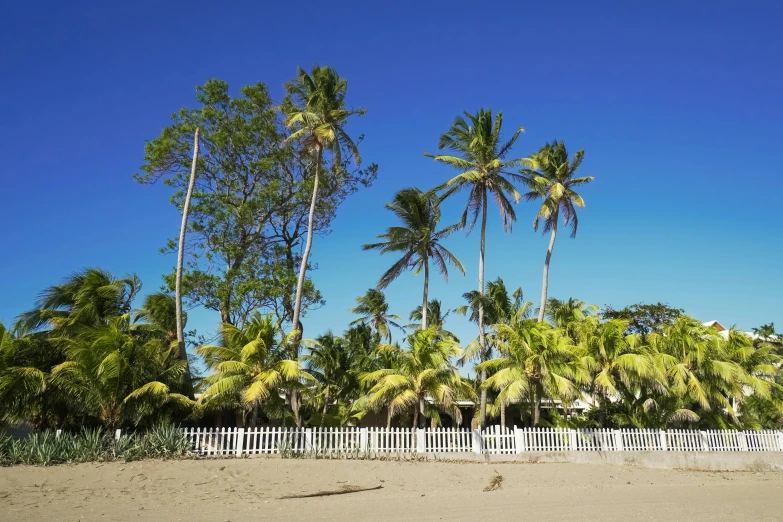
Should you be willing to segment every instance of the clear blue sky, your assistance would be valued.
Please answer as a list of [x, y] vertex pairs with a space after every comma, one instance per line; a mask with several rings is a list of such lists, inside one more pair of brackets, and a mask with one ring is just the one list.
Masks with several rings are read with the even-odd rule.
[[[550, 295], [618, 307], [641, 301], [667, 301], [703, 320], [715, 319], [747, 329], [772, 320], [783, 328], [780, 195], [783, 128], [782, 8], [775, 2], [549, 2], [463, 3], [397, 2], [381, 8], [373, 2], [228, 2], [159, 2], [71, 2], [5, 3], [0, 23], [0, 153], [0, 195], [0, 320], [7, 322], [29, 307], [38, 292], [78, 268], [97, 265], [118, 275], [136, 271], [152, 292], [176, 261], [157, 252], [178, 230], [179, 218], [165, 187], [141, 187], [130, 178], [142, 163], [144, 141], [156, 137], [178, 107], [194, 104], [194, 86], [214, 77], [228, 81], [235, 93], [241, 85], [265, 81], [278, 98], [297, 65], [330, 64], [349, 80], [350, 101], [370, 109], [349, 131], [364, 134], [363, 157], [380, 165], [379, 179], [371, 189], [356, 194], [341, 207], [331, 236], [315, 240], [313, 255], [319, 269], [312, 275], [329, 304], [306, 319], [307, 336], [346, 328], [354, 302], [393, 260], [359, 249], [393, 222], [383, 206], [399, 188], [416, 185], [428, 189], [453, 173], [425, 158], [457, 113], [482, 107], [503, 110], [507, 128], [523, 124], [527, 130], [514, 150], [522, 157], [552, 139], [564, 140], [571, 150], [587, 149], [581, 172], [597, 178], [583, 193], [586, 203], [576, 240], [561, 235], [552, 262]], [[510, 287], [523, 286], [527, 299], [538, 300], [546, 241], [531, 230], [535, 206], [521, 203], [513, 234], [504, 234], [494, 208], [489, 224], [486, 278], [502, 276]], [[430, 294], [452, 307], [461, 304], [460, 294], [477, 286], [478, 235], [455, 235], [448, 245], [465, 264], [469, 275], [433, 283]], [[394, 312], [405, 316], [420, 300], [422, 278], [405, 275], [386, 292]], [[217, 313], [193, 311], [190, 324], [206, 334], [216, 328]], [[467, 341], [475, 330], [461, 317], [449, 325]], [[462, 202], [446, 209], [445, 220], [456, 221]]]

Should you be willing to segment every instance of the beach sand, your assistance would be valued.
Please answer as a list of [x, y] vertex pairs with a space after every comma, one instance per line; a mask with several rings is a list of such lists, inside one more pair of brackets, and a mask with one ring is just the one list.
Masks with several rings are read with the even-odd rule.
[[[0, 521], [189, 521], [198, 522], [364, 520], [373, 522], [411, 520], [435, 521], [532, 520], [668, 521], [681, 520], [783, 520], [783, 472], [703, 472], [643, 469], [624, 466], [573, 464], [471, 463], [371, 461], [289, 460], [273, 458], [161, 461], [0, 468]], [[286, 499], [282, 496], [338, 489], [346, 486], [379, 487], [383, 489], [326, 497]], [[496, 472], [503, 477], [500, 489], [484, 492]]]

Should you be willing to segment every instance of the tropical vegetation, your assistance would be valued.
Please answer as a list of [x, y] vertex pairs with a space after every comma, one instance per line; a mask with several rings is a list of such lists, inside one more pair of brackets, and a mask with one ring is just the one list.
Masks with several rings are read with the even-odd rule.
[[[204, 424], [312, 426], [325, 427], [377, 424], [418, 427], [430, 425], [487, 425], [722, 428], [783, 428], [783, 338], [771, 322], [749, 332], [718, 330], [665, 303], [597, 307], [577, 298], [558, 299], [549, 295], [550, 264], [559, 226], [578, 231], [577, 210], [586, 204], [581, 193], [594, 176], [577, 174], [585, 158], [583, 149], [570, 156], [564, 143], [555, 141], [526, 156], [514, 152], [522, 127], [504, 137], [502, 112], [481, 109], [458, 116], [436, 144], [443, 154], [426, 154], [459, 174], [440, 183], [401, 189], [386, 206], [397, 223], [356, 241], [356, 248], [395, 256], [364, 295], [358, 296], [346, 329], [304, 333], [308, 313], [324, 305], [326, 297], [313, 281], [313, 238], [330, 233], [343, 200], [376, 180], [378, 165], [361, 166], [362, 135], [348, 129], [366, 110], [352, 108], [347, 81], [329, 66], [298, 70], [277, 103], [264, 83], [246, 86], [234, 97], [225, 82], [212, 79], [196, 89], [197, 108], [181, 108], [161, 134], [146, 143], [138, 181], [149, 185], [161, 179], [171, 190], [171, 203], [183, 214], [179, 235], [162, 249], [178, 256], [176, 271], [164, 276], [162, 290], [142, 296], [141, 280], [133, 274], [121, 277], [96, 268], [85, 268], [48, 287], [13, 324], [0, 325], [0, 424], [32, 426], [38, 438], [24, 444], [0, 438], [0, 459], [4, 462], [75, 462], [92, 453], [106, 459], [133, 458], [151, 453], [144, 430], [165, 440], [161, 425]], [[538, 201], [532, 228], [550, 233], [539, 303], [524, 301], [523, 292], [499, 278], [485, 281], [486, 233], [490, 200], [498, 207], [504, 230], [511, 231], [520, 201]], [[458, 230], [469, 232], [479, 224], [478, 288], [464, 292], [462, 303], [433, 298], [431, 268], [448, 280], [449, 269], [467, 273], [449, 246]], [[424, 275], [405, 326], [384, 292], [407, 271]], [[215, 334], [185, 330], [188, 312], [196, 307], [214, 311], [219, 319]], [[475, 338], [461, 339], [451, 331], [455, 315], [475, 323]], [[445, 219], [448, 204], [460, 191], [468, 194], [461, 218]], [[112, 442], [105, 434], [119, 428], [138, 432], [137, 439]], [[45, 434], [57, 428], [72, 434], [58, 438]], [[158, 445], [177, 455], [177, 441]]]

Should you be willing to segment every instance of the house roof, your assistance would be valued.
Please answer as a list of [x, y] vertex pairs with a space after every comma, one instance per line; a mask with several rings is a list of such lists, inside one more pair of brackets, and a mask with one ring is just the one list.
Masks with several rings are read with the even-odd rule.
[[714, 327], [719, 331], [717, 332], [722, 332], [728, 330], [723, 325], [716, 320], [712, 320], [712, 321], [702, 323], [706, 326], [710, 327]]

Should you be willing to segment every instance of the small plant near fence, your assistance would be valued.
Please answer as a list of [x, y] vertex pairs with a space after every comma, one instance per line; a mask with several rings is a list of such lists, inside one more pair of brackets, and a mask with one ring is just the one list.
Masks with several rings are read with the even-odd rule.
[[101, 429], [86, 429], [76, 433], [46, 431], [34, 433], [24, 438], [13, 438], [9, 436], [0, 436], [0, 465], [35, 465], [44, 466], [69, 463], [122, 461], [130, 461], [148, 458], [183, 458], [191, 455], [191, 443], [180, 428], [174, 426], [162, 425], [150, 429], [142, 433], [119, 434], [107, 432]]

